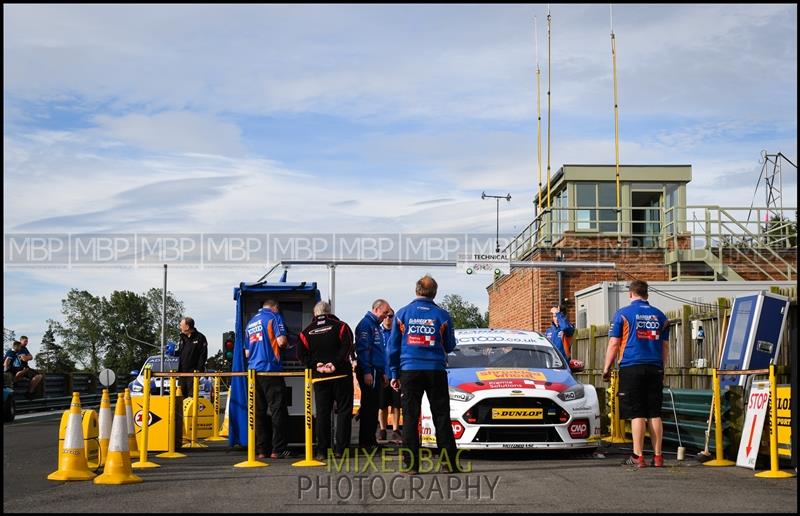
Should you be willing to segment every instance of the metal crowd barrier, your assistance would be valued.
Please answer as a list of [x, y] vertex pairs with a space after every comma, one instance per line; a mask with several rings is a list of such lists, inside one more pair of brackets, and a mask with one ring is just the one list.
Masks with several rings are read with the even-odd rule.
[[[234, 465], [234, 467], [265, 467], [270, 464], [255, 459], [255, 376], [282, 377], [304, 377], [305, 397], [305, 458], [291, 465], [298, 467], [324, 466], [325, 462], [313, 460], [312, 398], [313, 394], [312, 387], [314, 383], [342, 378], [348, 375], [342, 375], [313, 379], [311, 369], [307, 369], [303, 372], [286, 372], [262, 373], [251, 369], [246, 372], [235, 372], [203, 373], [199, 372], [187, 373], [170, 372], [164, 373], [153, 373], [148, 366], [145, 372], [143, 395], [143, 412], [149, 412], [150, 381], [153, 376], [170, 378], [169, 394], [168, 451], [157, 456], [161, 458], [181, 458], [187, 455], [175, 451], [175, 432], [171, 430], [175, 425], [176, 377], [193, 377], [193, 416], [190, 443], [187, 448], [199, 448], [207, 446], [198, 442], [196, 438], [198, 419], [197, 415], [199, 392], [199, 380], [201, 376], [215, 378], [213, 429], [212, 437], [205, 440], [226, 440], [218, 436], [219, 390], [219, 378], [224, 377], [247, 376], [248, 380], [248, 453], [247, 460]], [[149, 417], [142, 417], [142, 445], [140, 449], [140, 462], [133, 467], [158, 467], [158, 465], [147, 461]]]

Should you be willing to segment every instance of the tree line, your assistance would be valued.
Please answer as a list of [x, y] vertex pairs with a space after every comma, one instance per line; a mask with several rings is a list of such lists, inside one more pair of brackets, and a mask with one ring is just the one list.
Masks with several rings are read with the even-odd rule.
[[[118, 378], [127, 378], [130, 371], [139, 369], [147, 357], [160, 353], [162, 310], [162, 289], [153, 288], [141, 294], [130, 291], [114, 291], [107, 297], [96, 296], [85, 290], [72, 289], [62, 301], [62, 321], [49, 319], [41, 341], [40, 350], [35, 356], [35, 367], [43, 373], [62, 374], [75, 372], [79, 370], [95, 374], [105, 367], [113, 370]], [[455, 294], [448, 294], [439, 304], [449, 311], [453, 319], [455, 329], [488, 327], [488, 312], [481, 314], [479, 308]], [[184, 311], [184, 304], [168, 292], [166, 338], [178, 342], [179, 334], [178, 324]], [[222, 370], [227, 364], [222, 349], [207, 361], [207, 369]], [[15, 340], [15, 332], [4, 327], [4, 342]], [[141, 342], [150, 343], [158, 348], [151, 347]]]
[[[79, 369], [96, 375], [104, 367], [113, 370], [118, 378], [127, 378], [130, 371], [139, 369], [149, 355], [158, 354], [159, 350], [141, 342], [149, 343], [160, 348], [162, 317], [162, 289], [153, 288], [143, 294], [130, 291], [114, 291], [107, 297], [96, 296], [85, 290], [71, 289], [61, 304], [62, 321], [47, 319], [47, 329], [43, 335], [39, 352], [35, 356], [35, 368], [44, 373], [71, 373]], [[167, 297], [166, 339], [177, 341], [179, 336], [178, 324], [184, 311], [184, 304], [168, 292]], [[14, 331], [4, 328], [4, 341], [14, 340]]]

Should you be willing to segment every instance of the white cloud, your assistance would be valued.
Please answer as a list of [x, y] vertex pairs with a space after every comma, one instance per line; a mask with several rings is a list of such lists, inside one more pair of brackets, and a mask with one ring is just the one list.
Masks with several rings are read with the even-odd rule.
[[163, 112], [151, 116], [138, 114], [132, 114], [116, 118], [105, 115], [97, 115], [94, 120], [98, 125], [98, 130], [105, 138], [118, 140], [133, 147], [149, 151], [188, 153], [192, 152], [228, 156], [240, 156], [244, 154], [244, 147], [241, 141], [241, 132], [235, 124], [223, 122], [211, 116], [188, 112]]
[[[22, 98], [51, 98], [68, 90], [88, 99], [115, 101], [121, 105], [143, 104], [157, 110], [183, 110], [190, 106], [204, 110], [244, 113], [315, 112], [381, 118], [460, 117], [519, 120], [533, 117], [535, 95], [532, 15], [544, 9], [527, 6], [270, 6], [19, 6], [5, 8], [6, 93]], [[734, 109], [761, 121], [772, 117], [766, 113], [780, 104], [796, 104], [796, 6], [675, 5], [671, 6], [618, 6], [615, 12], [622, 110], [632, 114], [656, 112], [673, 116], [713, 116]], [[611, 110], [610, 47], [606, 6], [553, 6], [553, 101], [555, 111], [598, 116]], [[783, 94], [762, 95], [765, 82], [780, 85]], [[546, 32], [542, 21], [539, 33], [543, 68]]]

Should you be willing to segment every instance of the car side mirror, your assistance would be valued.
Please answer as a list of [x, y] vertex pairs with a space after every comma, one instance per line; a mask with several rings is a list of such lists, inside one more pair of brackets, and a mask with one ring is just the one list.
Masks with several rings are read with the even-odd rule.
[[571, 371], [575, 373], [584, 371], [584, 363], [581, 361], [576, 359], [572, 359], [569, 363], [569, 367]]
[[136, 376], [140, 375], [138, 370], [133, 370], [129, 372], [131, 373], [129, 374]]

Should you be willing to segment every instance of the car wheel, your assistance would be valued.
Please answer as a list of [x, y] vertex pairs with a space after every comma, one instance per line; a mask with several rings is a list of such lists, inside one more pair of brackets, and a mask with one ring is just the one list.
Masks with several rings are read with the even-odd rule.
[[4, 422], [10, 423], [14, 421], [15, 417], [15, 402], [13, 398], [9, 398], [5, 404], [4, 409]]

